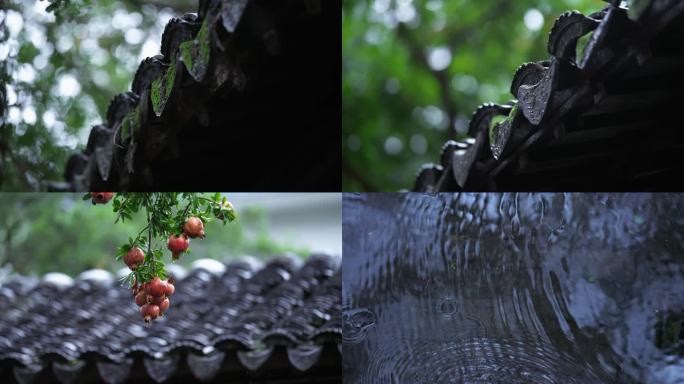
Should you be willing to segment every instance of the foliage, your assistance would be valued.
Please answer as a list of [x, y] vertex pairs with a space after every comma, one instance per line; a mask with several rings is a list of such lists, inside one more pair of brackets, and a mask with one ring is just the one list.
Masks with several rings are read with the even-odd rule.
[[[91, 0], [47, 0], [50, 4], [46, 9], [47, 12], [52, 12], [56, 15], [66, 16], [68, 18], [73, 18], [79, 16], [83, 13], [85, 7], [91, 6], [92, 4]], [[44, 1], [46, 0], [39, 0]]]
[[445, 141], [465, 132], [470, 118], [478, 105], [485, 102], [508, 102], [512, 97], [508, 90], [516, 68], [524, 62], [548, 59], [549, 54], [546, 50], [548, 33], [555, 19], [563, 12], [575, 9], [587, 14], [601, 9], [607, 4], [598, 0], [528, 0], [520, 1], [498, 0], [475, 1], [461, 0], [353, 0], [343, 2], [342, 40], [343, 64], [342, 88], [343, 92], [343, 189], [392, 191], [412, 187], [415, 175], [421, 164], [439, 161], [440, 150]]
[[159, 53], [162, 30], [169, 18], [197, 9], [198, 0], [177, 0], [155, 1], [129, 0], [120, 1], [110, 0], [3, 0], [0, 14], [0, 191], [44, 190], [47, 182], [61, 180], [66, 160], [71, 153], [85, 145], [91, 127], [102, 122], [110, 102], [115, 94], [129, 90], [136, 69], [142, 58]]
[[[19, 274], [40, 274], [59, 271], [73, 276], [87, 269], [100, 268], [115, 272], [126, 266], [115, 259], [116, 249], [148, 224], [144, 208], [137, 213], [131, 213], [130, 217], [115, 224], [110, 205], [93, 207], [80, 201], [80, 194], [62, 193], [3, 193], [0, 199], [0, 265], [11, 266]], [[226, 226], [219, 220], [207, 223], [205, 227], [208, 237], [200, 241], [192, 241], [193, 252], [180, 258], [176, 263], [188, 268], [195, 259], [208, 257], [225, 260], [246, 254], [265, 259], [285, 252], [307, 255], [309, 250], [274, 240], [270, 237], [266, 212], [262, 207], [246, 206], [239, 209], [239, 219]]]
[[[131, 272], [126, 279], [130, 284], [148, 282], [155, 276], [162, 279], [166, 278], [165, 264], [162, 260], [167, 238], [171, 235], [180, 235], [183, 231], [183, 226], [189, 217], [198, 217], [205, 223], [211, 222], [214, 217], [220, 220], [225, 224], [235, 219], [235, 213], [231, 204], [218, 192], [209, 197], [194, 193], [120, 193], [115, 196], [113, 202], [113, 210], [117, 215], [116, 222], [124, 222], [132, 219], [134, 214], [143, 209], [148, 223], [140, 231], [135, 238], [130, 237], [128, 242], [117, 248], [117, 260], [121, 260], [131, 248], [136, 247], [146, 249], [144, 262]], [[84, 200], [91, 200], [91, 193], [83, 195]]]

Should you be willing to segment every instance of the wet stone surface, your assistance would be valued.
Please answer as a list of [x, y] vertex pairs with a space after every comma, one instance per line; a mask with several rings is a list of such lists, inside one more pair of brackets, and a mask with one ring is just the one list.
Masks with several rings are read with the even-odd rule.
[[346, 383], [657, 383], [670, 384], [684, 382], [684, 195], [670, 194], [345, 194], [343, 212], [343, 356]]

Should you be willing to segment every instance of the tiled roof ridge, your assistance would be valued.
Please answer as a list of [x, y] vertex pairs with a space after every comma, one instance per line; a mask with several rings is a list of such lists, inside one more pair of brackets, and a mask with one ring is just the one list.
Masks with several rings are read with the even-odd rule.
[[[110, 103], [104, 123], [92, 127], [85, 150], [70, 155], [65, 166], [65, 183], [51, 183], [48, 188], [55, 191], [118, 190], [131, 188], [135, 172], [138, 177], [147, 177], [145, 165], [155, 159], [188, 120], [203, 111], [204, 105], [220, 87], [241, 91], [245, 89], [247, 78], [240, 68], [247, 49], [238, 40], [246, 36], [259, 35], [262, 46], [248, 49], [264, 51], [268, 55], [277, 55], [279, 47], [274, 31], [268, 31], [272, 17], [269, 6], [296, 8], [306, 6], [305, 13], [316, 15], [319, 11], [316, 1], [299, 2], [287, 1], [269, 3], [256, 0], [200, 0], [197, 14], [191, 13], [171, 19], [166, 26], [162, 37], [161, 54], [143, 59], [135, 74], [130, 91], [116, 95]], [[243, 19], [258, 20], [248, 27], [242, 28]]]
[[[663, 30], [673, 19], [684, 12], [684, 2], [677, 0], [632, 0], [631, 7], [625, 7], [625, 2], [614, 1], [602, 11], [586, 16], [577, 11], [567, 11], [557, 18], [549, 34], [548, 50], [551, 55], [549, 60], [524, 63], [515, 72], [511, 86], [511, 94], [517, 99], [502, 105], [487, 103], [479, 106], [470, 121], [466, 138], [457, 141], [451, 140], [444, 143], [439, 164], [424, 164], [417, 173], [413, 190], [427, 192], [492, 189], [491, 180], [508, 165], [518, 160], [530, 146], [544, 138], [558, 133], [549, 131], [570, 110], [585, 110], [594, 105], [594, 101], [584, 101], [592, 97], [590, 81], [601, 76], [608, 66], [615, 68], [634, 58], [641, 62], [648, 58], [649, 52], [646, 46], [623, 48], [625, 36], [643, 42]], [[631, 29], [629, 36], [620, 35], [617, 29], [626, 26]], [[621, 49], [610, 49], [611, 44]]]
[[16, 278], [0, 286], [0, 362], [0, 367], [12, 364], [15, 377], [35, 378], [44, 369], [51, 368], [55, 376], [66, 383], [71, 371], [83, 369], [86, 361], [95, 362], [101, 377], [108, 382], [119, 382], [127, 377], [136, 356], [141, 358], [150, 377], [174, 373], [162, 367], [175, 366], [183, 356], [195, 377], [210, 379], [217, 373], [223, 361], [236, 353], [242, 367], [254, 372], [267, 362], [277, 348], [284, 349], [292, 366], [304, 372], [316, 364], [325, 345], [339, 345], [341, 338], [341, 283], [339, 277], [339, 257], [315, 253], [303, 262], [292, 256], [275, 257], [258, 269], [254, 269], [251, 262], [240, 260], [226, 264], [223, 270], [209, 270], [199, 266], [177, 281], [171, 307], [167, 315], [147, 328], [142, 324], [129, 290], [118, 285], [118, 280], [98, 273], [82, 274], [70, 283], [54, 283], [60, 279], [55, 275], [25, 284]]

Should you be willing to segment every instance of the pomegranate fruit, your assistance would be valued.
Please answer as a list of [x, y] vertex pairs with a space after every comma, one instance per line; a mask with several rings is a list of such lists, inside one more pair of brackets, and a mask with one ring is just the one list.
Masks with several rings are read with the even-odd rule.
[[166, 290], [165, 283], [161, 281], [158, 277], [154, 277], [148, 284], [147, 288], [147, 292], [152, 296], [154, 296], [158, 297], [163, 296], [166, 292]]
[[172, 295], [175, 291], [173, 276], [166, 281], [161, 280], [159, 277], [154, 277], [149, 281], [139, 285], [134, 285], [133, 290], [135, 294], [135, 301], [136, 305], [140, 306], [140, 312], [145, 322], [149, 322], [164, 314], [170, 306], [170, 302], [167, 296]]
[[138, 266], [144, 262], [145, 254], [140, 248], [136, 247], [132, 247], [124, 257], [123, 259], [125, 263], [131, 270], [135, 270]]
[[144, 321], [149, 323], [152, 320], [156, 319], [159, 315], [160, 310], [159, 306], [152, 304], [146, 304], [141, 307], [140, 312], [143, 317]]
[[165, 284], [166, 292], [166, 296], [170, 296], [174, 294], [175, 290], [175, 289], [174, 285], [170, 282], [168, 282]]
[[196, 237], [204, 238], [205, 236], [203, 223], [201, 219], [197, 217], [188, 218], [183, 227], [183, 233], [190, 238], [198, 238]]
[[168, 249], [172, 252], [172, 256], [174, 260], [178, 259], [181, 253], [185, 252], [189, 246], [189, 239], [184, 233], [179, 236], [173, 234], [168, 237], [167, 245]]
[[160, 305], [166, 298], [165, 296], [159, 296], [147, 295], [147, 299], [149, 303], [156, 305]]
[[170, 302], [168, 298], [164, 298], [159, 305], [159, 309], [161, 313], [163, 313], [167, 311], [170, 305]]
[[91, 196], [93, 205], [98, 204], [105, 204], [109, 202], [113, 197], [114, 193], [112, 192], [91, 192]]
[[136, 305], [141, 306], [145, 305], [147, 302], [147, 297], [148, 295], [144, 292], [139, 292], [135, 297], [135, 301]]

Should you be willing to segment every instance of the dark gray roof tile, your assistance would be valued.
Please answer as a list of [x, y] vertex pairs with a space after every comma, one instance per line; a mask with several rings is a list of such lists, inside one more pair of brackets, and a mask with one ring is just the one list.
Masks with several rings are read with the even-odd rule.
[[[632, 3], [628, 10], [617, 0], [601, 11], [585, 16], [576, 11], [563, 13], [555, 22], [548, 39], [549, 60], [524, 64], [518, 68], [512, 80], [513, 107], [486, 104], [478, 108], [471, 121], [468, 134], [471, 145], [459, 151], [455, 141], [446, 143], [439, 163], [423, 165], [415, 180], [413, 190], [428, 192], [471, 190], [646, 190], [677, 189], [676, 181], [684, 168], [684, 141], [679, 131], [678, 115], [673, 113], [684, 90], [681, 79], [684, 68], [684, 2], [677, 0], [646, 0]], [[494, 124], [490, 119], [498, 114], [508, 117]]]
[[[135, 74], [130, 91], [116, 95], [111, 101], [104, 124], [93, 126], [86, 149], [71, 156], [65, 168], [65, 182], [50, 183], [50, 190], [114, 190], [179, 189], [193, 177], [193, 188], [223, 179], [207, 177], [204, 173], [184, 171], [188, 158], [193, 157], [207, 165], [231, 163], [231, 151], [226, 151], [226, 145], [240, 136], [241, 143], [265, 154], [278, 148], [283, 141], [292, 142], [297, 135], [270, 132], [269, 140], [253, 137], [247, 131], [256, 126], [269, 127], [282, 120], [271, 120], [271, 115], [297, 124], [301, 129], [313, 124], [318, 132], [325, 132], [320, 122], [337, 117], [318, 105], [336, 102], [339, 95], [330, 79], [329, 70], [337, 65], [335, 47], [328, 39], [340, 33], [333, 23], [339, 20], [340, 1], [320, 1], [200, 0], [197, 14], [188, 13], [167, 23], [161, 39], [161, 54], [142, 60]], [[308, 172], [319, 177], [301, 176], [302, 180], [319, 180], [330, 175], [329, 168], [309, 167]], [[334, 160], [334, 152], [308, 152], [312, 161]], [[304, 104], [312, 117], [283, 114], [282, 106], [298, 111]], [[243, 172], [242, 183], [250, 182], [253, 190], [263, 188], [263, 178], [254, 176], [249, 181]], [[269, 179], [273, 182], [281, 172], [272, 172]], [[288, 96], [296, 94], [300, 97], [278, 97], [281, 93]], [[294, 151], [300, 161], [303, 152]], [[169, 173], [172, 168], [183, 177]], [[321, 68], [310, 68], [313, 61]], [[291, 168], [292, 162], [282, 162]]]
[[258, 263], [240, 261], [216, 268], [200, 262], [177, 281], [175, 294], [171, 298], [171, 307], [165, 316], [149, 325], [143, 324], [129, 289], [122, 287], [111, 273], [99, 270], [88, 271], [71, 280], [60, 274], [49, 274], [39, 280], [18, 276], [0, 286], [0, 366], [12, 366], [16, 380], [27, 382], [50, 374], [63, 383], [77, 382], [83, 370], [96, 369], [100, 377], [108, 383], [119, 383], [127, 380], [134, 364], [139, 364], [149, 376], [160, 382], [173, 375], [183, 360], [196, 379], [211, 380], [226, 363], [256, 371], [272, 356], [286, 354], [273, 352], [277, 346], [287, 346], [286, 355], [291, 366], [299, 370], [307, 370], [314, 364], [326, 344], [339, 344], [341, 337], [341, 291], [339, 259], [324, 255], [313, 255], [302, 264], [290, 256], [276, 257], [259, 268]]

